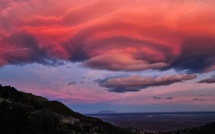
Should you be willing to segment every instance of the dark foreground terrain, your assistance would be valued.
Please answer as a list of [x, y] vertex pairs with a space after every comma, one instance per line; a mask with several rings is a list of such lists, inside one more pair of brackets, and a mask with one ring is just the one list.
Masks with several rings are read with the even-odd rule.
[[119, 127], [126, 128], [130, 127], [140, 129], [138, 130], [153, 131], [175, 131], [181, 129], [189, 129], [205, 125], [212, 122], [215, 122], [215, 112], [159, 112], [161, 113], [158, 112], [154, 113], [106, 113], [86, 114], [86, 115], [91, 117], [98, 118], [104, 121]]
[[4, 87], [0, 85], [0, 134], [100, 134], [98, 133], [105, 134], [133, 134], [132, 130], [119, 128], [112, 125], [108, 123], [106, 123], [99, 119], [85, 116], [75, 112], [70, 109], [63, 104], [57, 101], [49, 101], [45, 98], [33, 95], [33, 94], [21, 92], [12, 87], [8, 86], [4, 86]]
[[0, 134], [215, 134], [215, 122], [204, 126], [191, 129], [186, 129], [169, 132], [148, 132], [135, 129], [131, 128], [127, 129], [117, 127], [110, 124], [106, 123], [99, 119], [85, 116], [73, 111], [67, 107], [63, 104], [57, 101], [49, 101], [45, 98], [28, 93], [21, 92], [12, 87], [8, 86], [0, 86]]

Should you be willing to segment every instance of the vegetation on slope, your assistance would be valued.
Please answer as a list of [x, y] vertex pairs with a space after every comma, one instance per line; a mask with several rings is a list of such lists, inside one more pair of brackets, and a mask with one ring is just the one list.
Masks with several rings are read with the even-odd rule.
[[63, 104], [57, 101], [49, 101], [45, 98], [28, 93], [21, 92], [12, 87], [8, 86], [0, 86], [0, 133], [5, 134], [80, 134], [123, 134], [130, 134], [134, 133], [130, 130], [120, 128], [104, 122], [99, 119], [84, 116], [79, 113], [73, 111], [67, 107]]
[[49, 101], [48, 99], [28, 93], [21, 92], [12, 87], [8, 86], [0, 86], [0, 134], [215, 134], [215, 123], [211, 123], [204, 126], [191, 129], [186, 129], [174, 131], [166, 132], [151, 132], [143, 131], [131, 128], [132, 129], [125, 129], [114, 126], [108, 123], [106, 123], [99, 119], [85, 116], [73, 111], [66, 106], [60, 102], [56, 101]]

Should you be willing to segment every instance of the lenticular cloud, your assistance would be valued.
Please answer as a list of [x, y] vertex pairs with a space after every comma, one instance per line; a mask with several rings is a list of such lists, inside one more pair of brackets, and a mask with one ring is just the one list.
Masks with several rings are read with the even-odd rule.
[[154, 77], [146, 76], [148, 77], [136, 76], [119, 77], [115, 78], [108, 78], [101, 80], [98, 81], [99, 85], [107, 88], [109, 92], [115, 92], [119, 93], [130, 92], [136, 92], [141, 90], [142, 89], [150, 87], [161, 86], [170, 85], [178, 82], [182, 82], [187, 80], [191, 80], [196, 78], [198, 77], [194, 74], [180, 74], [176, 75], [170, 75]]
[[195, 1], [191, 0], [182, 1], [162, 0], [155, 1], [147, 0], [134, 0], [104, 1], [92, 0], [94, 1], [63, 0], [60, 5], [57, 0], [48, 0], [45, 2], [41, 0], [18, 1], [12, 0], [0, 2], [0, 66], [11, 64], [21, 64], [38, 63], [46, 65], [59, 65], [60, 61], [79, 62], [84, 66], [96, 69], [101, 69], [115, 71], [140, 71], [148, 69], [159, 70], [163, 70], [173, 68], [177, 70], [186, 70], [190, 72], [206, 72], [215, 69], [215, 8], [214, 10], [215, 2], [207, 0], [203, 3], [199, 0]]

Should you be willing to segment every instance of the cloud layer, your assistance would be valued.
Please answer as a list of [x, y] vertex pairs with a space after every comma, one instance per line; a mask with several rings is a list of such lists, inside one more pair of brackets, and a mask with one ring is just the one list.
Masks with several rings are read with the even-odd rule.
[[150, 0], [134, 0], [104, 1], [94, 0], [90, 1], [82, 0], [64, 0], [60, 2], [56, 0], [48, 0], [45, 2], [41, 0], [30, 0], [26, 1], [22, 0], [8, 0], [0, 2], [0, 56], [0, 66], [11, 64], [16, 64], [39, 63], [47, 65], [57, 65], [62, 63], [59, 61], [82, 62], [82, 65], [95, 69], [102, 69], [114, 71], [139, 71], [148, 69], [163, 70], [173, 68], [177, 70], [186, 70], [192, 72], [200, 72], [215, 70], [215, 2], [210, 0], [205, 0], [203, 3], [202, 0], [183, 0], [179, 1], [165, 0], [152, 1]]
[[199, 81], [198, 83], [215, 83], [215, 76], [211, 76], [213, 77], [205, 79]]
[[[170, 85], [177, 82], [181, 82], [183, 81], [195, 79], [197, 76], [194, 74], [179, 74], [177, 75], [168, 75], [164, 76], [152, 77], [148, 76], [148, 77], [135, 76], [131, 76], [114, 78], [108, 78], [101, 80], [98, 82], [100, 86], [107, 88], [108, 91], [111, 92], [123, 93], [126, 92], [135, 92], [140, 91], [140, 90], [145, 88], [157, 86], [161, 86]], [[155, 98], [157, 98], [156, 95]]]

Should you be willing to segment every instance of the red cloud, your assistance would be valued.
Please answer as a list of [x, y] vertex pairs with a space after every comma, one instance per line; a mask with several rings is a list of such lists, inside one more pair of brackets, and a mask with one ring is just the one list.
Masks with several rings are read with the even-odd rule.
[[[215, 21], [214, 8], [215, 2], [207, 0], [203, 3], [200, 1], [180, 1], [162, 0], [156, 1], [142, 0], [128, 1], [130, 0], [116, 1], [101, 1], [97, 0], [91, 1], [75, 1], [65, 0], [61, 2], [54, 0], [48, 0], [45, 2], [40, 0], [20, 1], [9, 0], [1, 3], [0, 20], [0, 52], [0, 66], [8, 64], [23, 64], [35, 62], [45, 64], [56, 64], [56, 62], [62, 60], [74, 62], [83, 62], [83, 66], [99, 69], [130, 71], [138, 71], [148, 69], [165, 69], [174, 68], [180, 70], [187, 70], [193, 72], [211, 71], [215, 65]], [[46, 5], [53, 5], [51, 7]]]

